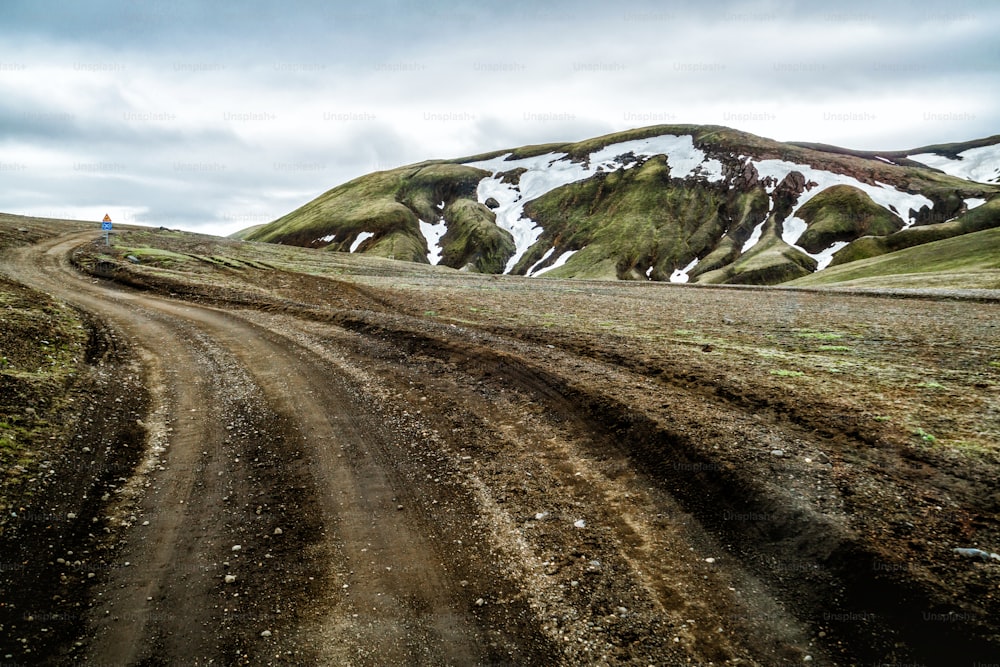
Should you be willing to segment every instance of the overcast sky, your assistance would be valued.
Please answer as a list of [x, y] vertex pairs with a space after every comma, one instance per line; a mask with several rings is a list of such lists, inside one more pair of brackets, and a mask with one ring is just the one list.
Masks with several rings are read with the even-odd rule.
[[302, 0], [186, 1], [182, 0], [1, 0], [0, 13], [0, 211], [36, 215], [140, 223], [222, 234], [274, 219], [342, 182], [366, 173], [433, 158], [452, 158], [532, 143], [578, 140], [618, 130], [660, 123], [722, 124], [780, 140], [818, 141], [862, 149], [902, 149], [1000, 134], [1000, 1], [980, 0], [649, 2], [642, 0], [503, 0], [371, 0], [355, 3]]

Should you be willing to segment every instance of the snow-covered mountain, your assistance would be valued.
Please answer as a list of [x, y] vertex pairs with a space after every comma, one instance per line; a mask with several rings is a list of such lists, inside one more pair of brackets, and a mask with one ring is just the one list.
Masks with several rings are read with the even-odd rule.
[[716, 126], [656, 126], [569, 144], [532, 146], [450, 161], [435, 161], [368, 175], [338, 187], [278, 220], [246, 234], [251, 239], [360, 252], [489, 273], [700, 282], [771, 284], [801, 277], [824, 267], [1000, 225], [1000, 136], [968, 143], [870, 154], [811, 144], [786, 144]]

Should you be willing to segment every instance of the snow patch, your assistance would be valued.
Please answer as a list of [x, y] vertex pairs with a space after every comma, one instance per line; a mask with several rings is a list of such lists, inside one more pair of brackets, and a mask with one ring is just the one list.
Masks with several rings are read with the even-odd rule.
[[[614, 159], [628, 153], [646, 157], [666, 155], [671, 171], [671, 177], [686, 178], [695, 174], [696, 170], [709, 181], [719, 181], [723, 178], [721, 162], [707, 158], [703, 151], [695, 147], [691, 135], [663, 135], [613, 144], [590, 154], [585, 162], [573, 162], [566, 153], [550, 153], [533, 157], [510, 160], [510, 153], [487, 160], [465, 163], [472, 167], [490, 171], [492, 175], [481, 180], [477, 189], [478, 202], [483, 203], [492, 196], [500, 205], [494, 209], [497, 225], [511, 233], [517, 250], [508, 262], [504, 272], [509, 273], [524, 254], [538, 239], [543, 231], [534, 221], [524, 216], [524, 204], [560, 187], [592, 177], [599, 171], [613, 171], [634, 166], [637, 162], [621, 163]], [[496, 174], [520, 168], [527, 170], [521, 174], [518, 185], [502, 183]]]
[[927, 153], [911, 155], [907, 158], [944, 172], [944, 173], [971, 181], [986, 183], [1000, 183], [1000, 143], [995, 145], [969, 149], [958, 154], [958, 160], [934, 153]]
[[546, 261], [554, 252], [556, 248], [553, 246], [547, 251], [539, 261], [532, 265], [533, 266], [526, 271], [526, 276], [531, 276], [535, 269]]
[[[833, 255], [848, 244], [847, 242], [834, 242], [831, 246], [817, 254], [805, 253], [817, 261], [817, 271], [827, 268], [832, 261]], [[804, 252], [804, 249], [798, 248]]]
[[578, 251], [573, 250], [562, 253], [553, 264], [534, 273], [533, 276], [538, 276], [562, 266]]
[[336, 233], [319, 238], [314, 242], [318, 243], [320, 242], [325, 243], [330, 243], [334, 241], [336, 237]]
[[371, 238], [375, 235], [370, 232], [360, 232], [350, 248], [351, 253], [355, 252], [360, 245], [365, 241], [370, 238]]
[[689, 280], [689, 272], [695, 268], [700, 259], [696, 258], [682, 269], [678, 269], [673, 272], [669, 279], [671, 283], [687, 283]]
[[832, 262], [833, 254], [848, 244], [845, 242], [835, 242], [829, 247], [817, 253], [811, 253], [797, 244], [798, 241], [807, 228], [807, 223], [800, 218], [791, 216], [783, 222], [782, 240], [789, 245], [809, 256], [817, 261], [817, 271], [824, 269]]
[[[771, 176], [779, 183], [792, 171], [799, 171], [805, 178], [806, 182], [814, 182], [818, 184], [801, 194], [791, 215], [795, 214], [798, 209], [822, 191], [834, 185], [850, 185], [868, 194], [873, 201], [902, 218], [906, 229], [911, 226], [915, 220], [903, 216], [911, 209], [918, 211], [925, 205], [929, 208], [933, 208], [933, 202], [923, 195], [906, 193], [886, 184], [876, 181], [875, 186], [864, 183], [852, 177], [782, 160], [770, 159], [753, 162], [761, 177]], [[768, 192], [773, 192], [774, 186]]]
[[440, 245], [440, 240], [448, 230], [442, 218], [438, 223], [434, 224], [428, 223], [422, 220], [418, 220], [420, 230], [427, 243], [428, 251], [427, 257], [431, 265], [435, 265], [439, 264], [442, 254], [442, 249]]
[[763, 228], [767, 221], [767, 217], [766, 219], [757, 225], [756, 225], [747, 241], [745, 243], [741, 250], [741, 254], [745, 253], [756, 245], [761, 240]]
[[794, 246], [802, 235], [807, 229], [807, 222], [794, 216], [790, 216], [783, 222], [782, 240], [788, 244]]
[[885, 163], [893, 165], [897, 164], [888, 159], [879, 156], [875, 156], [875, 159], [879, 160]]
[[971, 210], [986, 203], [987, 199], [973, 198], [969, 198], [964, 200], [967, 210]]

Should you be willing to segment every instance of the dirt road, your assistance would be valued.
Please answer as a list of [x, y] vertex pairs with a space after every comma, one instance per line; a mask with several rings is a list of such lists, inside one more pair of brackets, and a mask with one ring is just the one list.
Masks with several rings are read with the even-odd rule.
[[[814, 422], [740, 401], [743, 397], [705, 391], [680, 377], [663, 377], [573, 344], [416, 320], [386, 299], [331, 280], [282, 276], [349, 308], [327, 313], [283, 298], [281, 307], [214, 306], [127, 288], [77, 273], [67, 256], [93, 235], [73, 234], [11, 252], [1, 268], [17, 280], [69, 302], [113, 326], [138, 357], [152, 401], [142, 425], [149, 435], [142, 463], [105, 502], [110, 528], [90, 587], [83, 634], [59, 659], [87, 664], [485, 664], [837, 664], [919, 658], [931, 665], [952, 655], [987, 656], [964, 625], [918, 622], [923, 612], [943, 609], [898, 572], [896, 560], [861, 539], [849, 520], [849, 485], [838, 483], [854, 469], [880, 465], [896, 454], [883, 448], [861, 455], [859, 437], [824, 433], [819, 409]], [[771, 450], [798, 453], [777, 459]]]
[[[23, 282], [76, 305], [117, 326], [140, 352], [154, 398], [149, 457], [117, 508], [125, 533], [112, 565], [98, 589], [84, 661], [99, 664], [182, 664], [271, 659], [290, 662], [397, 664], [423, 663], [470, 664], [545, 654], [542, 638], [501, 635], [491, 649], [484, 623], [472, 611], [480, 593], [461, 587], [459, 573], [446, 569], [448, 545], [434, 544], [418, 528], [422, 502], [387, 463], [386, 449], [398, 439], [389, 426], [369, 417], [338, 369], [281, 335], [222, 312], [115, 289], [77, 275], [66, 261], [70, 249], [88, 239], [84, 234], [20, 251], [8, 269]], [[309, 621], [308, 635], [297, 634], [291, 621]]]

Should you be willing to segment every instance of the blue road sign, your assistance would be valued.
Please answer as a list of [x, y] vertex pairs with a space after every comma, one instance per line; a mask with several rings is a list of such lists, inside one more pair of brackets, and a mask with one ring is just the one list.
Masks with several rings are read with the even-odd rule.
[[112, 230], [112, 223], [110, 222], [102, 222], [102, 230], [108, 231], [107, 230]]

